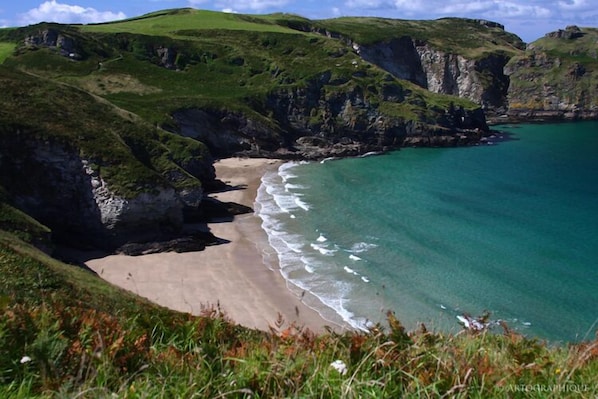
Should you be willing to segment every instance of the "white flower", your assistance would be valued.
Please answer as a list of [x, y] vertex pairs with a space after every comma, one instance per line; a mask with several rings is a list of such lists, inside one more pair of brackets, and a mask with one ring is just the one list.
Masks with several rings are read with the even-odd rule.
[[342, 375], [344, 375], [347, 373], [348, 369], [345, 363], [341, 360], [336, 360], [330, 364], [330, 367], [334, 368], [337, 371]]
[[21, 364], [24, 364], [30, 362], [32, 359], [28, 356], [23, 356], [20, 361]]

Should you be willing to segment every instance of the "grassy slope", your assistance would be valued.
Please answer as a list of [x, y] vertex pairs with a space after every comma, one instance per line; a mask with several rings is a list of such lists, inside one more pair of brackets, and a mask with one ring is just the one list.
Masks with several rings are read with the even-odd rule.
[[[121, 195], [132, 196], [141, 191], [153, 191], [158, 186], [173, 185], [180, 188], [200, 185], [199, 181], [179, 168], [190, 155], [205, 156], [206, 149], [202, 145], [152, 127], [135, 116], [117, 108], [105, 101], [69, 85], [61, 84], [45, 78], [0, 66], [0, 81], [3, 89], [0, 93], [1, 108], [0, 113], [0, 135], [7, 139], [18, 129], [30, 140], [57, 142], [64, 146], [77, 148], [81, 157], [90, 160], [102, 177], [112, 184], [112, 188]], [[176, 182], [168, 182], [164, 177], [176, 170], [184, 177]], [[63, 61], [49, 57], [51, 61]]]
[[[325, 85], [325, 93], [348, 92], [359, 86], [367, 95], [367, 88], [390, 84], [397, 86], [410, 94], [404, 103], [395, 103], [382, 108], [393, 115], [408, 118], [425, 118], [431, 109], [445, 108], [452, 101], [471, 110], [477, 105], [464, 100], [432, 94], [405, 81], [386, 82], [387, 74], [375, 66], [365, 63], [346, 45], [334, 39], [289, 28], [313, 23], [300, 17], [278, 14], [263, 16], [250, 16], [191, 10], [176, 10], [151, 14], [147, 16], [115, 23], [81, 26], [81, 33], [72, 33], [84, 36], [87, 42], [104, 46], [101, 54], [91, 48], [87, 49], [89, 57], [84, 61], [76, 63], [59, 56], [50, 57], [42, 52], [26, 52], [13, 60], [6, 60], [11, 66], [22, 68], [84, 88], [104, 97], [119, 106], [135, 113], [154, 124], [168, 123], [170, 115], [175, 109], [194, 106], [224, 107], [245, 112], [268, 126], [272, 123], [262, 111], [256, 110], [255, 105], [262, 103], [267, 95], [274, 90], [306, 86], [327, 72], [332, 72], [332, 82], [345, 82]], [[150, 53], [159, 45], [175, 48], [180, 54], [178, 61], [181, 71], [177, 72], [159, 67]], [[372, 101], [378, 101], [377, 95], [371, 94]]]
[[583, 37], [573, 39], [560, 39], [548, 37], [543, 37], [532, 43], [533, 48], [538, 51], [544, 51], [553, 56], [573, 61], [598, 63], [597, 56], [596, 41], [598, 37], [598, 28], [582, 28]]
[[408, 36], [420, 41], [429, 43], [432, 47], [475, 59], [490, 52], [502, 52], [512, 55], [519, 53], [524, 46], [520, 38], [499, 28], [484, 27], [474, 20], [455, 18], [447, 18], [435, 20], [420, 20], [422, 21], [376, 18], [372, 17], [366, 18], [345, 17], [318, 22], [318, 25], [332, 31], [351, 38], [361, 44], [370, 44], [385, 41], [395, 37]]
[[7, 58], [12, 54], [16, 46], [12, 43], [1, 43], [0, 41], [0, 64]]
[[194, 30], [204, 30], [219, 29], [261, 32], [295, 33], [292, 29], [281, 26], [265, 18], [203, 10], [187, 9], [179, 9], [175, 10], [166, 10], [149, 14], [139, 17], [111, 23], [85, 25], [82, 29], [88, 32], [116, 33], [125, 32], [148, 35], [178, 37], [186, 37], [177, 31]]

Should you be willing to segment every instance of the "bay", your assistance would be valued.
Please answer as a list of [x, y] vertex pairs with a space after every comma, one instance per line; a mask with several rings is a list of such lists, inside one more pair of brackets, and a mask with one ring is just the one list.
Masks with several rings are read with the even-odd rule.
[[598, 121], [556, 124], [535, 124], [494, 127], [502, 132], [489, 139], [489, 144], [474, 147], [405, 149], [382, 156], [338, 160], [321, 163], [286, 164], [276, 173], [264, 176], [258, 195], [258, 212], [286, 279], [300, 289], [308, 291], [320, 299], [322, 310], [332, 309], [357, 328], [384, 321], [390, 309], [409, 330], [424, 322], [429, 329], [454, 332], [460, 329], [456, 316], [466, 314], [477, 316], [488, 310], [493, 320], [503, 320], [514, 330], [554, 341], [574, 341], [593, 337], [598, 314]]

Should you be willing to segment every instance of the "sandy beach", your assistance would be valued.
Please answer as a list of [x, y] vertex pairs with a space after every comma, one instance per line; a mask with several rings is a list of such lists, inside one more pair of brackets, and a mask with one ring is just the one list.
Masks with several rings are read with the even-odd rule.
[[[207, 247], [204, 251], [184, 253], [163, 253], [138, 256], [113, 255], [86, 261], [86, 265], [106, 280], [159, 304], [175, 310], [197, 314], [206, 306], [217, 305], [234, 321], [247, 327], [268, 330], [281, 314], [287, 327], [292, 322], [316, 332], [323, 332], [326, 325], [338, 331], [344, 329], [341, 318], [327, 317], [331, 320], [326, 320], [317, 312], [304, 304], [313, 300], [295, 287], [288, 287], [271, 256], [266, 266], [263, 255], [267, 242], [267, 237], [261, 226], [261, 219], [254, 214], [237, 215], [233, 222], [209, 223], [208, 227], [215, 236], [229, 242]], [[265, 159], [252, 159], [230, 158], [215, 162], [217, 177], [229, 185], [238, 189], [210, 195], [224, 202], [234, 202], [253, 207], [261, 177], [268, 170], [275, 170], [281, 162]]]

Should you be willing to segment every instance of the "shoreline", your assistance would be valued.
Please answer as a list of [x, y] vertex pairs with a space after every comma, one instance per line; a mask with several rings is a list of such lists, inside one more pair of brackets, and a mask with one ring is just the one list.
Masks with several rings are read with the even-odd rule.
[[[84, 264], [108, 282], [128, 290], [168, 308], [197, 315], [211, 307], [218, 307], [235, 323], [251, 328], [267, 331], [272, 327], [282, 329], [290, 326], [303, 327], [317, 333], [325, 332], [329, 328], [338, 332], [351, 329], [339, 315], [326, 313], [326, 319], [316, 310], [324, 307], [316, 298], [289, 283], [280, 272], [277, 255], [269, 245], [266, 233], [261, 226], [261, 220], [256, 213], [235, 216], [233, 222], [220, 222], [208, 223], [209, 230], [226, 243], [207, 247], [201, 252], [174, 253], [170, 252], [137, 256], [115, 255], [87, 260]], [[235, 189], [209, 195], [222, 202], [233, 202], [253, 207], [262, 176], [282, 164], [280, 160], [257, 158], [228, 158], [215, 162], [216, 177]], [[283, 326], [278, 326], [279, 319], [284, 320]]]

